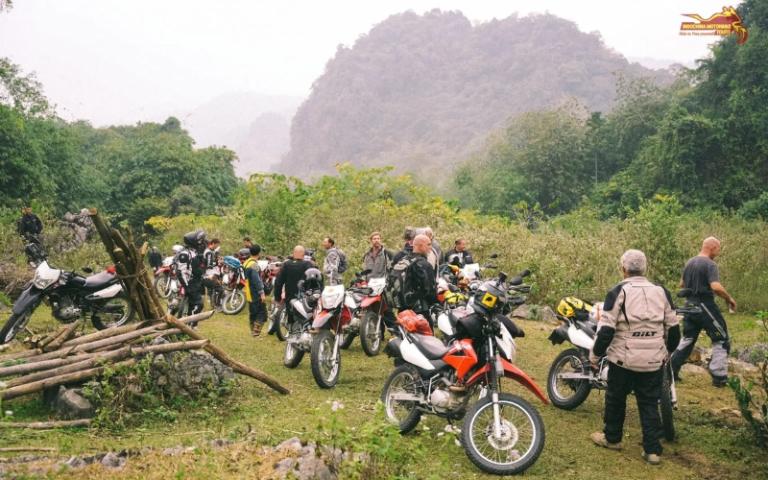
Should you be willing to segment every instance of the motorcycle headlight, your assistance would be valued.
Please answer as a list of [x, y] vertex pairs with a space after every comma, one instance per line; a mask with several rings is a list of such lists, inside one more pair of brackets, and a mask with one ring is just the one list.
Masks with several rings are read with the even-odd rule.
[[32, 282], [35, 287], [40, 290], [44, 290], [56, 282], [59, 279], [52, 277], [41, 276], [37, 274], [34, 277]]

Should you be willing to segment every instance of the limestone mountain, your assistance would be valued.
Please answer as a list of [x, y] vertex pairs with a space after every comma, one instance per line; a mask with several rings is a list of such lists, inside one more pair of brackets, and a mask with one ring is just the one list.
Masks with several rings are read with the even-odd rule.
[[502, 127], [516, 114], [554, 106], [575, 99], [593, 110], [607, 111], [612, 107], [619, 76], [669, 78], [668, 72], [650, 70], [632, 63], [605, 45], [598, 33], [582, 33], [574, 23], [551, 15], [515, 16], [473, 25], [462, 13], [434, 10], [423, 15], [408, 12], [392, 16], [375, 26], [351, 47], [340, 46], [321, 77], [315, 81], [309, 98], [299, 107], [291, 125], [290, 150], [276, 169], [307, 177], [333, 171], [336, 163], [345, 162], [367, 166], [394, 165], [399, 170], [408, 170], [435, 178], [434, 173], [448, 172], [459, 162], [483, 146], [490, 133]]

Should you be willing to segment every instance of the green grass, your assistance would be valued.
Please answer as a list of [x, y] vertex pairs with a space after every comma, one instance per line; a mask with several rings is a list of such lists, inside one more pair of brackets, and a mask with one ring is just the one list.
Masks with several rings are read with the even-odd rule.
[[[246, 314], [233, 317], [218, 315], [200, 325], [201, 333], [239, 359], [270, 374], [292, 390], [289, 396], [278, 395], [253, 379], [242, 377], [230, 396], [219, 404], [181, 412], [174, 423], [150, 423], [117, 433], [93, 430], [43, 431], [0, 430], [0, 443], [4, 446], [57, 446], [62, 456], [146, 447], [162, 448], [183, 445], [202, 447], [191, 454], [174, 457], [151, 454], [131, 460], [124, 471], [117, 473], [98, 467], [67, 474], [82, 478], [124, 477], [129, 478], [237, 478], [256, 477], [255, 472], [270, 460], [260, 460], [258, 449], [247, 445], [274, 444], [293, 436], [322, 439], [327, 432], [318, 432], [318, 423], [330, 421], [332, 401], [339, 400], [345, 407], [335, 413], [340, 426], [351, 432], [373, 418], [382, 385], [393, 365], [385, 355], [366, 358], [357, 340], [342, 355], [341, 381], [334, 390], [320, 390], [311, 376], [308, 355], [294, 371], [282, 367], [283, 344], [270, 335], [254, 340], [248, 333]], [[516, 384], [506, 381], [503, 389], [526, 397], [541, 411], [546, 427], [546, 446], [537, 463], [525, 473], [527, 478], [626, 478], [631, 479], [768, 478], [767, 452], [754, 446], [748, 430], [738, 423], [722, 421], [708, 412], [716, 408], [737, 408], [732, 391], [712, 388], [707, 376], [689, 377], [679, 387], [680, 407], [676, 414], [679, 441], [666, 445], [662, 468], [647, 466], [641, 459], [639, 419], [632, 398], [629, 402], [623, 451], [615, 452], [594, 448], [587, 436], [602, 427], [603, 394], [594, 391], [583, 405], [570, 413], [543, 404]], [[440, 435], [446, 422], [426, 416], [415, 433], [401, 437], [406, 446], [423, 447], [423, 454], [405, 468], [412, 478], [490, 478], [474, 467], [448, 434]], [[552, 326], [534, 322], [522, 321], [527, 336], [518, 341], [518, 364], [544, 388], [549, 364], [560, 351], [546, 340]], [[29, 398], [6, 402], [1, 409], [13, 411], [14, 421], [41, 420], [49, 414], [39, 399]], [[736, 346], [754, 342], [759, 336], [749, 316], [731, 314], [728, 318]], [[246, 446], [213, 450], [205, 447], [207, 439], [249, 440]], [[35, 330], [54, 327], [47, 309], [39, 309], [30, 326]]]

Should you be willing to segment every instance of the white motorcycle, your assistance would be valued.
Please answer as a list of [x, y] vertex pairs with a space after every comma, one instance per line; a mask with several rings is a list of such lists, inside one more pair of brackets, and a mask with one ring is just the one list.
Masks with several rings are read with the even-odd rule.
[[[81, 318], [89, 318], [96, 329], [101, 329], [121, 325], [132, 320], [134, 313], [133, 306], [112, 266], [101, 272], [87, 277], [53, 268], [45, 260], [37, 266], [33, 279], [26, 287], [13, 305], [11, 316], [0, 331], [0, 343], [8, 343], [26, 326], [36, 308], [44, 301], [50, 305], [54, 318], [63, 323], [71, 323]], [[92, 273], [91, 269], [83, 268], [84, 273]]]
[[[563, 351], [556, 357], [550, 368], [547, 380], [547, 393], [553, 405], [564, 410], [573, 410], [582, 404], [587, 398], [592, 389], [605, 390], [607, 386], [609, 364], [605, 356], [601, 358], [596, 368], [592, 367], [588, 358], [595, 341], [597, 326], [595, 313], [598, 309], [594, 308], [587, 318], [557, 316], [563, 323], [550, 334], [549, 339], [555, 346], [567, 341], [574, 346]], [[677, 407], [677, 396], [670, 361], [664, 363], [664, 378], [659, 406], [665, 438], [669, 441], [675, 440], [673, 412]]]

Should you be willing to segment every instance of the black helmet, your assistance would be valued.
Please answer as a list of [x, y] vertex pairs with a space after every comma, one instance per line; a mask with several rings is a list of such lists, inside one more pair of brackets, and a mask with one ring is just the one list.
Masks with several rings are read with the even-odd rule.
[[184, 235], [183, 240], [184, 245], [188, 247], [197, 249], [206, 247], [206, 233], [203, 229], [199, 229], [192, 232], [190, 232]]
[[251, 253], [249, 248], [241, 248], [238, 252], [238, 256], [241, 258], [247, 258], [251, 256]]

